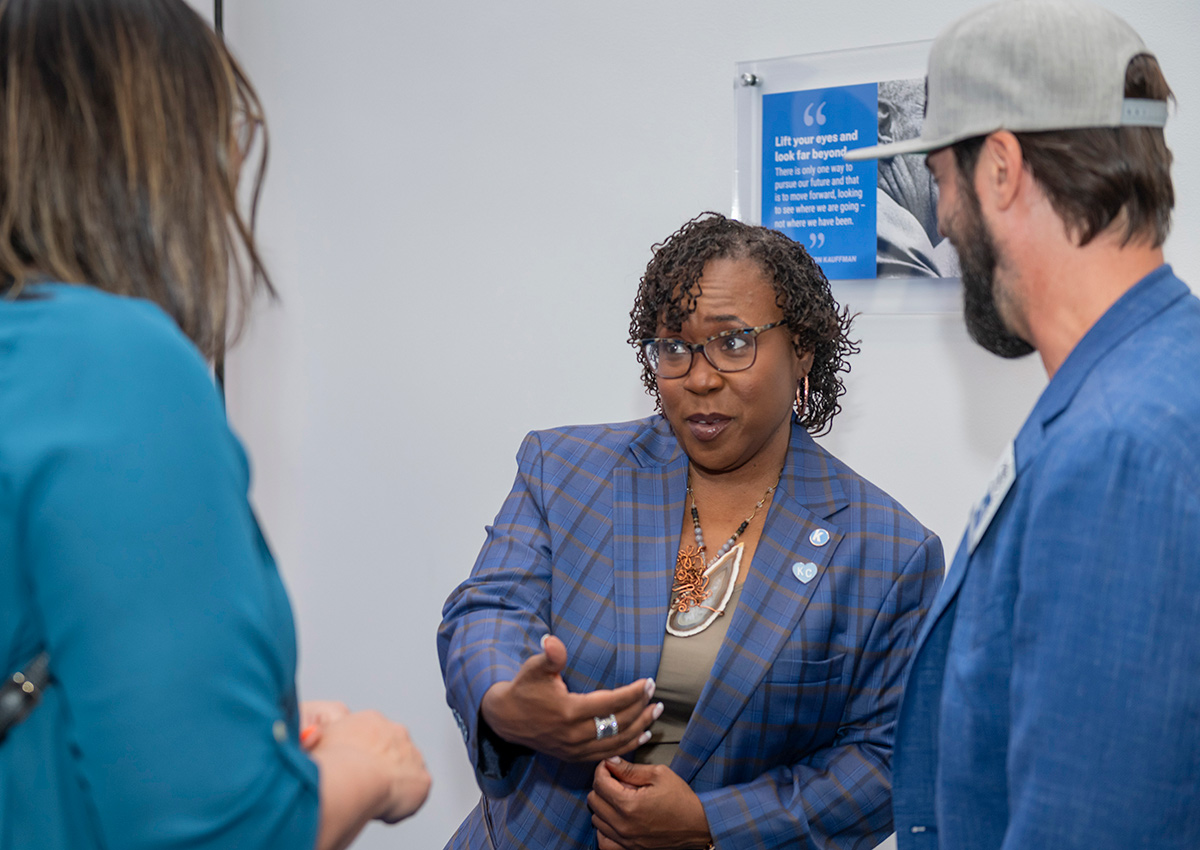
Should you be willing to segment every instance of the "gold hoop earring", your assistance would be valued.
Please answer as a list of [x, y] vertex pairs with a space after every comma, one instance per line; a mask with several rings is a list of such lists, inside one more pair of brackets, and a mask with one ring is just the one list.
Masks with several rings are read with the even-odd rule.
[[797, 420], [802, 420], [806, 411], [809, 394], [809, 380], [806, 374], [802, 384], [797, 386], [796, 399], [794, 405], [794, 409]]

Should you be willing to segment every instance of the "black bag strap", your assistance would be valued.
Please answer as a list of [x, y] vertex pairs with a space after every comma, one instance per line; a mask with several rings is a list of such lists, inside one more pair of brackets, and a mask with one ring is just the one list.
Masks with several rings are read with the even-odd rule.
[[49, 678], [49, 654], [43, 651], [29, 662], [22, 670], [15, 673], [0, 686], [0, 744], [4, 740], [10, 730], [26, 719], [39, 702]]

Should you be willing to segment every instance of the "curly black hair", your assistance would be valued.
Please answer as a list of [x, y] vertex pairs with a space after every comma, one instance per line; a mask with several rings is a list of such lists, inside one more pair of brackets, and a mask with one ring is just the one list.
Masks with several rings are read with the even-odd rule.
[[828, 279], [803, 246], [777, 231], [736, 221], [714, 212], [704, 212], [684, 224], [677, 232], [652, 247], [653, 255], [641, 280], [631, 315], [630, 338], [643, 369], [643, 383], [661, 411], [661, 401], [655, 376], [638, 341], [654, 337], [660, 322], [673, 332], [679, 332], [686, 317], [695, 311], [702, 291], [698, 282], [708, 261], [719, 258], [752, 260], [760, 266], [775, 289], [777, 301], [799, 352], [813, 351], [813, 362], [809, 377], [809, 396], [799, 423], [813, 434], [826, 433], [841, 408], [838, 399], [845, 391], [841, 374], [851, 371], [845, 358], [859, 351], [858, 342], [848, 338], [853, 317], [833, 299]]

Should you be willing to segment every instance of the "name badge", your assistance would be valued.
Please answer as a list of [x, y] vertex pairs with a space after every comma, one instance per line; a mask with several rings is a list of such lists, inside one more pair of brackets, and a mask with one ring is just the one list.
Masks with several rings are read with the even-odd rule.
[[1015, 450], [1015, 443], [1010, 442], [1002, 453], [984, 495], [973, 507], [967, 527], [968, 553], [972, 554], [997, 513], [1006, 495], [1016, 479]]

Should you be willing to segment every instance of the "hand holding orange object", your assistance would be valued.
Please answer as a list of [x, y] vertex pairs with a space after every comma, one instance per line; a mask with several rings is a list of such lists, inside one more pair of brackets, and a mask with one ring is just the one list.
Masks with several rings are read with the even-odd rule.
[[321, 729], [336, 721], [340, 720], [350, 715], [350, 711], [346, 705], [339, 701], [311, 700], [300, 703], [300, 742], [303, 748], [309, 752], [315, 747], [321, 736]]

